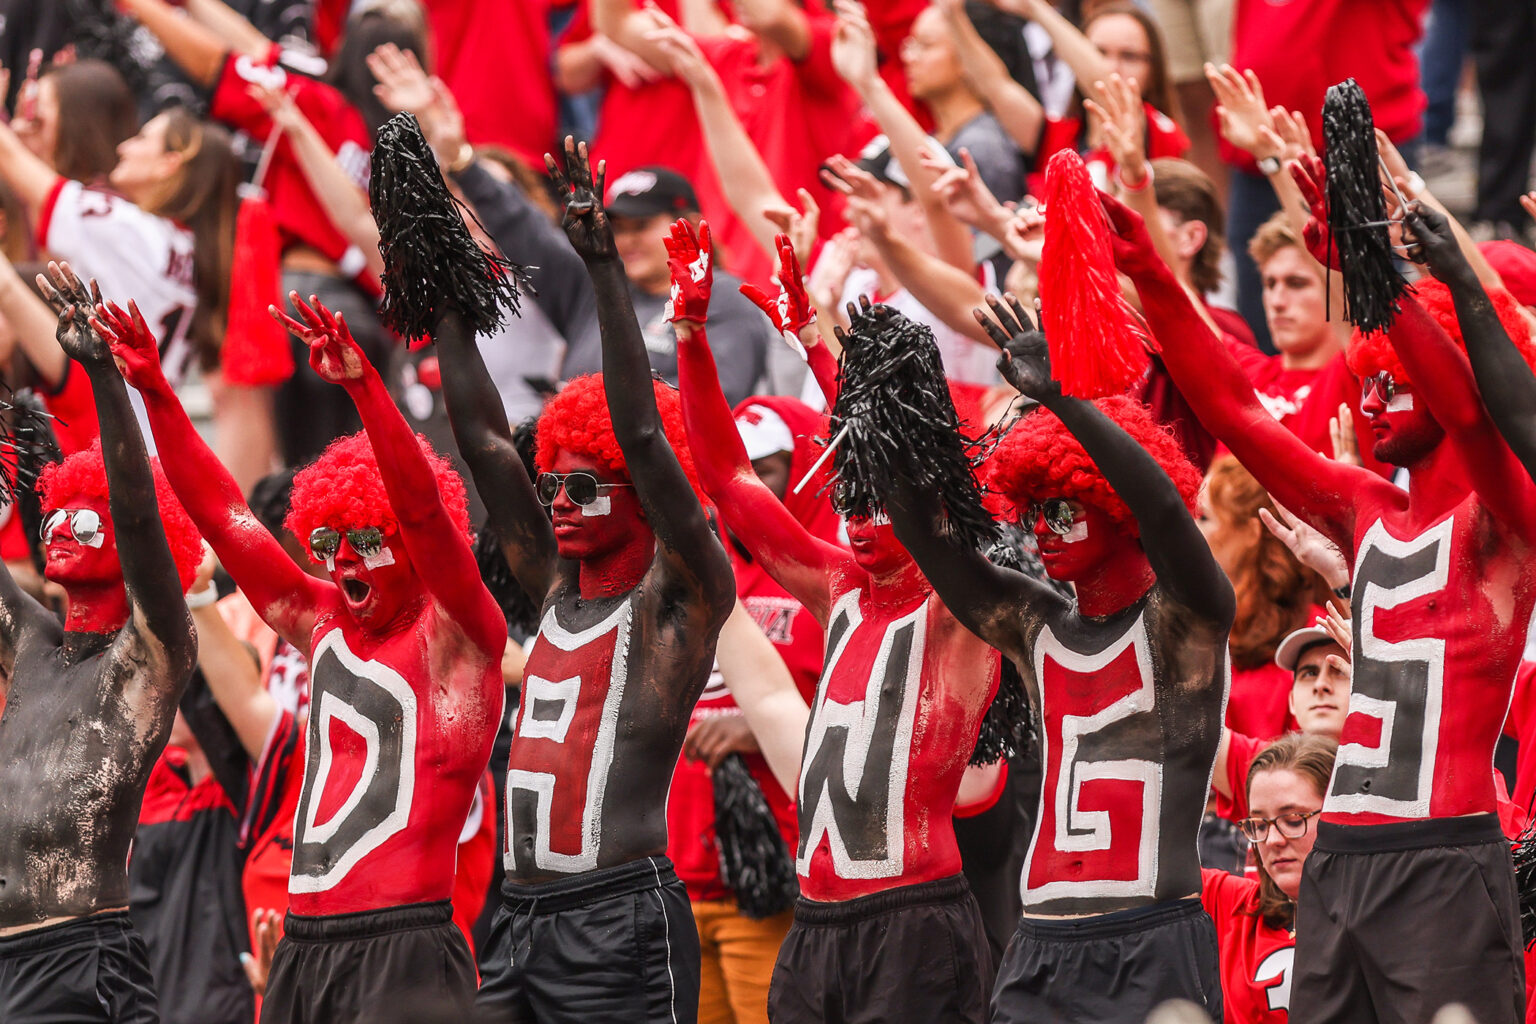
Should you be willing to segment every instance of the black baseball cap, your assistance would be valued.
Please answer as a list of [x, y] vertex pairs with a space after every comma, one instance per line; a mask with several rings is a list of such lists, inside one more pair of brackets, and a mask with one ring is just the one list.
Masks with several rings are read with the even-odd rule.
[[679, 215], [699, 211], [698, 201], [692, 186], [682, 175], [668, 168], [657, 166], [646, 166], [626, 172], [609, 185], [606, 206], [608, 216], [624, 218], [646, 218], [662, 214]]

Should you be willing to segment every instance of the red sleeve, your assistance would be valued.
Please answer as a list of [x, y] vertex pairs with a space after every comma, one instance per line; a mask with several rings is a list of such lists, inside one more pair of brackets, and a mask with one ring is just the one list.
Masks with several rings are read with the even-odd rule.
[[45, 409], [55, 418], [53, 425], [61, 450], [66, 456], [89, 447], [100, 432], [94, 397], [87, 376], [72, 360], [66, 363], [64, 380], [56, 391], [42, 394]]
[[47, 240], [54, 212], [61, 193], [69, 180], [60, 175], [55, 180], [41, 208], [36, 231], [36, 243], [41, 248], [47, 248]]
[[1153, 159], [1168, 157], [1183, 157], [1191, 145], [1190, 139], [1173, 119], [1162, 113], [1149, 103], [1144, 103], [1147, 125], [1148, 152]]
[[1226, 763], [1227, 782], [1233, 794], [1231, 799], [1217, 792], [1216, 811], [1219, 816], [1236, 822], [1250, 815], [1246, 789], [1249, 770], [1256, 756], [1272, 742], [1232, 732]]
[[250, 57], [232, 52], [227, 55], [215, 85], [210, 106], [210, 116], [246, 133], [259, 141], [265, 140], [272, 127], [272, 122], [264, 107], [248, 91], [248, 85], [259, 82], [273, 87], [286, 87], [290, 77], [278, 64], [282, 49], [274, 42], [263, 61], [253, 61]]

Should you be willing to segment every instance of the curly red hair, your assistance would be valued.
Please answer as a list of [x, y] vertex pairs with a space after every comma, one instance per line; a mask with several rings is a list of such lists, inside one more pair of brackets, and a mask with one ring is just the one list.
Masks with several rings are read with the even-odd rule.
[[[1017, 511], [1035, 501], [1056, 497], [1070, 499], [1099, 509], [1134, 536], [1139, 536], [1139, 528], [1128, 506], [1113, 489], [1076, 438], [1054, 414], [1042, 407], [1025, 416], [1004, 438], [988, 460], [984, 471], [987, 486], [1007, 498]], [[1171, 478], [1188, 508], [1194, 512], [1201, 476], [1169, 429], [1157, 422], [1146, 406], [1130, 397], [1118, 395], [1095, 400], [1093, 404], [1140, 443]]]
[[[315, 528], [324, 527], [341, 530], [375, 526], [387, 532], [398, 528], [398, 519], [391, 506], [371, 443], [363, 431], [333, 441], [320, 456], [293, 477], [290, 509], [283, 526], [304, 542]], [[446, 458], [438, 454], [426, 438], [418, 434], [416, 439], [435, 476], [438, 494], [467, 541], [473, 541], [468, 512], [467, 494], [463, 480]]]
[[[1412, 385], [1412, 381], [1391, 343], [1388, 332], [1380, 332], [1365, 337], [1357, 328], [1350, 338], [1346, 357], [1349, 368], [1356, 377], [1363, 379], [1381, 372], [1389, 372], [1396, 382]], [[1425, 278], [1414, 283], [1414, 297], [1460, 348], [1465, 349], [1465, 343], [1448, 287], [1437, 279]], [[1529, 326], [1520, 312], [1518, 302], [1505, 290], [1501, 288], [1488, 291], [1500, 322], [1529, 365], [1536, 367], [1536, 347], [1533, 343]]]
[[[601, 374], [587, 374], [572, 379], [546, 405], [538, 423], [535, 461], [539, 472], [551, 472], [560, 450], [591, 459], [599, 466], [627, 480], [631, 478], [612, 424]], [[709, 504], [698, 481], [683, 422], [680, 398], [676, 389], [662, 381], [652, 379], [653, 390], [664, 433], [701, 504]]]
[[[87, 448], [76, 452], [61, 462], [47, 466], [40, 475], [37, 487], [44, 512], [66, 507], [72, 500], [80, 498], [108, 500], [109, 496], [101, 442], [99, 437]], [[179, 501], [164, 474], [159, 459], [151, 457], [149, 461], [160, 519], [183, 591], [193, 584], [202, 555], [202, 538], [195, 525]]]

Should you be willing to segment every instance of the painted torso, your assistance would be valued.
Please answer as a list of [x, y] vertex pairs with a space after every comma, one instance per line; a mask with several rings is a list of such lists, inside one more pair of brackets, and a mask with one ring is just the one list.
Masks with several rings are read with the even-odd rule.
[[844, 590], [835, 599], [827, 626], [825, 667], [811, 709], [798, 788], [799, 841], [796, 859], [802, 894], [809, 899], [832, 902], [949, 876], [961, 869], [952, 823], [955, 798], [986, 709], [997, 684], [998, 655], [958, 624], [940, 602], [926, 591], [897, 606], [879, 606], [871, 600], [867, 583]]
[[1334, 776], [1325, 802], [1324, 820], [1340, 824], [1372, 824], [1496, 811], [1491, 768], [1494, 747], [1505, 719], [1536, 596], [1536, 575], [1528, 570], [1529, 548], [1493, 523], [1476, 496], [1471, 494], [1444, 517], [1425, 527], [1409, 526], [1404, 513], [1359, 512], [1352, 597], [1353, 683]]
[[381, 639], [369, 639], [341, 612], [321, 616], [314, 629], [305, 775], [295, 817], [290, 907], [301, 915], [339, 914], [451, 898], [457, 841], [487, 762], [501, 713], [504, 692], [499, 667], [500, 654], [479, 650], [430, 598], [414, 619]]
[[169, 668], [143, 644], [130, 654], [119, 645], [70, 665], [64, 661], [56, 632], [51, 638], [35, 629], [24, 634], [18, 643], [9, 694], [0, 727], [0, 928], [31, 924], [51, 918], [76, 916], [128, 905], [127, 861], [147, 780], [168, 736], [181, 688], [164, 681]]
[[1196, 841], [1219, 738], [1228, 680], [1225, 630], [1173, 601], [1156, 583], [1144, 597], [1103, 620], [1082, 618], [1073, 606], [1060, 606], [1028, 629], [1024, 640], [1031, 659], [1019, 668], [1037, 710], [1043, 772], [1041, 803], [1022, 876], [1021, 893], [1026, 916], [1101, 914], [1186, 897], [1199, 890], [1200, 870]]
[[561, 583], [548, 601], [524, 671], [522, 697], [514, 727], [507, 781], [507, 844], [503, 859], [509, 879], [529, 882], [592, 871], [665, 852], [667, 842], [666, 811], [668, 788], [692, 711], [713, 663], [714, 646], [662, 628], [646, 596], [648, 581], [625, 594], [583, 601], [573, 583]]

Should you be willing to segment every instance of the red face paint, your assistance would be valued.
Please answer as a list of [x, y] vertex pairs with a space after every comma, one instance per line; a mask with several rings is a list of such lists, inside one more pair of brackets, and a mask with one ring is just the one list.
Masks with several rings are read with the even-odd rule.
[[44, 518], [56, 510], [94, 512], [99, 518], [102, 544], [95, 546], [77, 540], [71, 525], [67, 523], [52, 532], [46, 542], [45, 578], [63, 586], [69, 599], [66, 630], [89, 632], [115, 632], [127, 622], [128, 603], [115, 535], [106, 498], [76, 496], [62, 499], [56, 509], [46, 509]]
[[343, 531], [339, 548], [330, 563], [330, 577], [339, 589], [344, 606], [351, 617], [368, 634], [386, 633], [400, 617], [416, 608], [426, 595], [425, 589], [407, 553], [398, 531], [390, 530], [383, 534], [383, 548], [379, 555], [366, 558], [355, 550]]
[[[559, 557], [580, 562], [580, 585], [583, 598], [617, 594], [636, 586], [655, 556], [655, 537], [647, 523], [634, 486], [600, 488], [597, 502], [587, 506], [577, 505], [562, 486], [550, 508]], [[560, 450], [551, 468], [554, 473], [589, 472], [602, 484], [630, 484], [585, 456]]]
[[1362, 394], [1361, 409], [1369, 419], [1373, 438], [1372, 454], [1377, 460], [1399, 466], [1408, 466], [1423, 460], [1444, 438], [1444, 430], [1429, 411], [1425, 403], [1417, 400], [1410, 385], [1394, 383], [1394, 398], [1387, 400], [1377, 386], [1367, 386]]
[[1074, 583], [1080, 606], [1085, 615], [1102, 615], [1126, 607], [1147, 591], [1154, 578], [1138, 541], [1097, 507], [1071, 502], [1075, 518], [1067, 535], [1055, 533], [1041, 513], [1031, 525], [1045, 570], [1054, 579]]
[[888, 518], [881, 516], [876, 518], [854, 517], [847, 518], [847, 531], [850, 548], [857, 564], [878, 582], [905, 574], [915, 563], [897, 538]]

